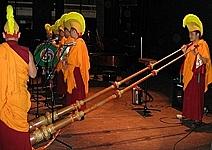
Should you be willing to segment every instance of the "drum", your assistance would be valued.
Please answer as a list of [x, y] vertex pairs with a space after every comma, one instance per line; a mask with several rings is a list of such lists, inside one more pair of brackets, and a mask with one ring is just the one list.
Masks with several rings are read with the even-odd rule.
[[45, 66], [50, 67], [55, 66], [58, 61], [58, 58], [55, 56], [57, 51], [57, 47], [56, 47], [51, 43], [43, 43], [39, 45], [38, 45], [35, 50], [34, 53], [34, 57], [37, 65], [41, 66], [42, 67], [47, 67]]

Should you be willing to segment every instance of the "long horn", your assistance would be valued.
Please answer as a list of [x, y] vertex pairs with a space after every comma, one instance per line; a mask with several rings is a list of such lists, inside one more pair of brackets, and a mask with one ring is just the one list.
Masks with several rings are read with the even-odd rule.
[[[152, 64], [133, 74], [122, 80], [118, 82], [115, 82], [110, 86], [104, 89], [89, 97], [83, 100], [79, 101], [75, 104], [73, 104], [69, 106], [67, 106], [53, 113], [53, 118], [52, 120], [52, 116], [50, 113], [46, 113], [46, 115], [44, 116], [42, 116], [33, 120], [29, 123], [30, 125], [30, 131], [34, 131], [35, 129], [41, 127], [39, 126], [51, 124], [53, 119], [56, 120], [57, 120], [62, 116], [71, 112], [78, 109], [87, 102], [88, 102], [101, 95], [113, 89], [118, 89], [120, 85], [143, 73], [149, 70], [153, 69], [154, 66], [157, 65], [163, 61], [167, 59], [172, 56], [181, 51], [181, 49], [178, 49], [178, 50], [172, 53], [156, 62]], [[176, 61], [191, 51], [188, 51], [170, 62], [162, 67], [163, 68], [154, 71], [156, 74], [162, 69], [174, 62]]]
[[[79, 111], [81, 112], [76, 111], [75, 114], [72, 114], [68, 117], [55, 123], [51, 124], [47, 126], [42, 126], [41, 129], [38, 129], [34, 131], [34, 132], [30, 134], [30, 140], [32, 145], [33, 145], [40, 142], [44, 140], [49, 140], [52, 134], [54, 134], [57, 130], [61, 129], [70, 124], [78, 120], [82, 120], [81, 119], [84, 115], [89, 113], [89, 112], [93, 111], [99, 107], [112, 100], [118, 98], [120, 98], [122, 95], [123, 94], [137, 85], [143, 82], [149, 78], [152, 77], [156, 76], [158, 73], [160, 71], [166, 67], [170, 65], [188, 53], [193, 50], [191, 50], [179, 56], [175, 59], [171, 61], [165, 65], [156, 70], [154, 70], [150, 73], [144, 77], [125, 88], [121, 90], [116, 90], [116, 92], [110, 96], [99, 102], [95, 104], [91, 107], [87, 109], [84, 111]], [[67, 107], [63, 109], [63, 112], [69, 112], [70, 107]], [[77, 104], [83, 104], [85, 101], [86, 100], [82, 100]]]
[[47, 112], [44, 116], [40, 116], [40, 117], [35, 119], [31, 121], [30, 120], [29, 126], [30, 132], [34, 131], [37, 127], [38, 128], [43, 125], [47, 125], [52, 123], [52, 121], [54, 118], [54, 121], [59, 119], [64, 115], [68, 114], [74, 110], [77, 110], [75, 109], [82, 107], [80, 106], [84, 105], [84, 103], [83, 101], [77, 101], [76, 103], [66, 107], [60, 109], [56, 111], [54, 111], [53, 115], [53, 119], [52, 118], [52, 113]]

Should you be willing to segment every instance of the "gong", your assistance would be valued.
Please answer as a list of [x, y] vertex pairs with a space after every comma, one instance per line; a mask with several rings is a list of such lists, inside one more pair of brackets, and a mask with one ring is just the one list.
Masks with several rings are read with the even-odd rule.
[[57, 46], [56, 48], [53, 44], [49, 43], [42, 43], [40, 44], [39, 44], [36, 48], [34, 52], [34, 55], [36, 63], [40, 66], [45, 67], [55, 66], [58, 60], [59, 59], [55, 56], [57, 51]]

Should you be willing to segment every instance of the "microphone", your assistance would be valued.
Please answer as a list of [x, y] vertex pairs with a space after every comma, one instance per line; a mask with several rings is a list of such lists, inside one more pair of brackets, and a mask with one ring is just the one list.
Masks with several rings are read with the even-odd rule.
[[50, 39], [50, 41], [59, 41], [59, 37], [57, 35], [54, 39]]
[[64, 44], [64, 46], [75, 46], [76, 44], [76, 42], [72, 42]]
[[45, 42], [50, 43], [59, 41], [59, 37], [55, 37], [54, 39], [50, 38], [49, 38], [43, 42]]
[[59, 37], [57, 35], [54, 39], [50, 38], [49, 38], [45, 41], [50, 42], [59, 41]]

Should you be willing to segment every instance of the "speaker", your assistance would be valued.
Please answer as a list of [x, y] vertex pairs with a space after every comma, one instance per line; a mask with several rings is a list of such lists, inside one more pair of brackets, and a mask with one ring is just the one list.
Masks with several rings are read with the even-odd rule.
[[204, 105], [211, 114], [212, 112], [212, 85], [211, 83], [208, 87], [208, 90], [205, 94], [205, 104]]
[[[173, 89], [171, 99], [172, 107], [176, 109], [181, 111], [183, 107], [183, 93], [184, 93], [183, 89], [183, 85], [181, 81], [182, 80], [178, 78], [174, 78], [173, 81]], [[206, 108], [208, 112], [212, 113], [212, 85], [210, 85], [208, 86], [208, 90], [204, 95], [204, 107]]]
[[171, 100], [172, 104], [172, 107], [177, 109], [178, 110], [182, 110], [183, 104], [183, 85], [180, 78], [174, 78], [173, 81], [173, 87]]

